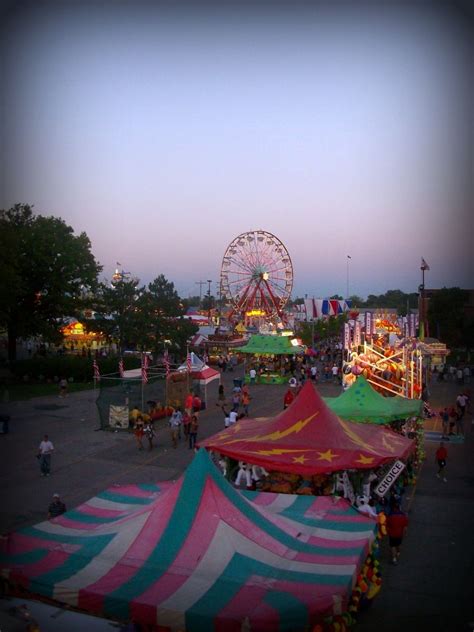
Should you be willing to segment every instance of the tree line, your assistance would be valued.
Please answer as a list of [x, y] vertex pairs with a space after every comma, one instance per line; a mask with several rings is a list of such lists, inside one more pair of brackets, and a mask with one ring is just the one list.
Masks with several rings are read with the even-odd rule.
[[98, 281], [102, 267], [92, 254], [90, 241], [85, 232], [75, 236], [73, 229], [60, 218], [35, 215], [31, 205], [17, 204], [9, 209], [0, 211], [0, 328], [7, 333], [9, 362], [15, 361], [17, 339], [40, 336], [46, 341], [57, 343], [62, 341], [62, 328], [68, 318], [78, 318], [89, 331], [100, 331], [107, 339], [117, 341], [120, 352], [132, 345], [137, 348], [162, 351], [165, 342], [176, 351], [183, 350], [189, 337], [197, 331], [197, 326], [180, 317], [185, 313], [185, 307], [172, 283], [161, 274], [147, 286], [140, 286], [138, 280], [121, 277], [110, 284]]
[[[202, 308], [209, 309], [217, 304], [215, 296], [195, 297], [187, 300], [180, 298], [173, 284], [161, 274], [146, 286], [140, 286], [139, 281], [122, 275], [108, 284], [98, 280], [102, 267], [92, 254], [90, 241], [85, 232], [75, 236], [73, 229], [60, 218], [35, 215], [31, 205], [17, 204], [9, 209], [0, 211], [0, 328], [7, 332], [9, 362], [15, 360], [17, 339], [41, 336], [44, 340], [58, 343], [62, 341], [61, 330], [67, 318], [77, 318], [91, 331], [101, 331], [108, 340], [117, 342], [120, 352], [129, 347], [152, 350], [158, 353], [163, 350], [165, 342], [177, 352], [182, 352], [189, 337], [197, 331], [197, 327], [182, 317], [189, 305], [201, 303]], [[472, 317], [466, 317], [464, 308], [467, 301], [467, 291], [459, 288], [444, 288], [430, 298], [428, 314], [430, 335], [438, 338], [453, 348], [461, 346], [472, 348], [474, 327]], [[389, 289], [385, 294], [368, 296], [366, 301], [355, 295], [351, 297], [353, 307], [395, 308], [400, 316], [418, 307], [418, 294]], [[304, 332], [304, 339], [321, 340], [339, 335], [342, 319], [330, 319], [310, 326]], [[294, 299], [293, 304], [302, 303], [303, 299]], [[329, 298], [341, 300], [341, 296], [335, 295]]]

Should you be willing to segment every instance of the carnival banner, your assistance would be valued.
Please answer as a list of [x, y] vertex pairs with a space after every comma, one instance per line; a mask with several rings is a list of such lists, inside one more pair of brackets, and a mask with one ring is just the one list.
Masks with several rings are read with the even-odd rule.
[[344, 345], [344, 349], [349, 349], [350, 347], [350, 337], [351, 339], [350, 332], [350, 327], [348, 323], [345, 323], [344, 326], [344, 341], [343, 339]]
[[371, 337], [372, 335], [372, 316], [371, 312], [366, 312], [365, 315], [365, 336], [367, 337]]
[[355, 322], [354, 329], [354, 341], [353, 339], [354, 346], [358, 347], [361, 343], [361, 326], [360, 321], [356, 320]]

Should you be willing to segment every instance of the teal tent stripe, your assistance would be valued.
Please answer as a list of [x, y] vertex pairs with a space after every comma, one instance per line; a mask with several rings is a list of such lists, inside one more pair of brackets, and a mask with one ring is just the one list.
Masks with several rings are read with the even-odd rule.
[[127, 495], [111, 492], [106, 490], [98, 494], [97, 498], [114, 502], [119, 503], [137, 505], [146, 505], [150, 504], [156, 500], [156, 498], [146, 498]]
[[[318, 519], [305, 516], [300, 516], [297, 511], [296, 513], [293, 507], [289, 507], [278, 514], [278, 515], [287, 517], [307, 526], [319, 527], [324, 529], [342, 532], [359, 533], [365, 533], [368, 531], [375, 530], [375, 525], [373, 529], [372, 529], [370, 525], [366, 523], [354, 522], [347, 522], [331, 521], [326, 518], [322, 519]], [[298, 517], [293, 514], [297, 513]]]
[[151, 483], [141, 483], [143, 484], [138, 484], [137, 487], [138, 487], [144, 491], [154, 492], [158, 492], [162, 490], [161, 489], [159, 485]]
[[[202, 632], [202, 630], [212, 630], [212, 621], [227, 605], [247, 582], [251, 576], [258, 576], [266, 579], [315, 585], [315, 591], [318, 584], [323, 585], [342, 586], [349, 589], [352, 581], [352, 575], [333, 576], [315, 573], [306, 573], [295, 571], [279, 569], [272, 566], [236, 553], [219, 577], [212, 586], [185, 614], [186, 632]], [[294, 627], [293, 630], [305, 629], [298, 627]]]
[[36, 577], [32, 579], [29, 587], [30, 591], [49, 597], [53, 596], [55, 584], [64, 581], [81, 570], [90, 563], [93, 558], [99, 555], [102, 551], [113, 538], [116, 534], [110, 534], [88, 538], [84, 547], [71, 554], [63, 564], [55, 569]]
[[309, 615], [307, 606], [296, 597], [289, 593], [281, 591], [272, 591], [265, 594], [264, 601], [279, 613], [280, 620], [278, 628], [279, 632], [293, 632], [296, 630], [304, 630], [308, 628], [309, 624]]
[[22, 565], [26, 565], [33, 564], [38, 562], [48, 555], [49, 551], [46, 549], [39, 548], [23, 553], [12, 554], [4, 553], [0, 553], [0, 562], [3, 566]]
[[81, 512], [77, 510], [73, 509], [68, 511], [65, 515], [68, 519], [86, 524], [105, 524], [114, 522], [124, 517], [125, 516], [107, 517], [97, 516]]

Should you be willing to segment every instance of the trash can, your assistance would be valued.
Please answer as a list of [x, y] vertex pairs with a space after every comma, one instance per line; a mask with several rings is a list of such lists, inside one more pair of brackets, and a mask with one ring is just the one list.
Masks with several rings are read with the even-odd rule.
[[242, 379], [238, 379], [234, 378], [233, 381], [234, 387], [238, 388], [242, 388], [243, 381]]

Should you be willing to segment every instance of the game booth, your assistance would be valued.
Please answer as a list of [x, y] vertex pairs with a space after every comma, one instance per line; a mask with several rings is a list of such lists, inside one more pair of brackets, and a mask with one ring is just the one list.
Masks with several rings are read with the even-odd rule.
[[246, 355], [245, 366], [245, 382], [249, 384], [250, 380], [249, 370], [253, 368], [257, 371], [256, 383], [263, 384], [282, 384], [288, 382], [288, 376], [285, 369], [286, 365], [285, 358], [296, 355], [303, 355], [305, 351], [305, 347], [298, 344], [297, 340], [288, 336], [276, 335], [265, 335], [257, 334], [251, 336], [247, 344], [235, 350]]

